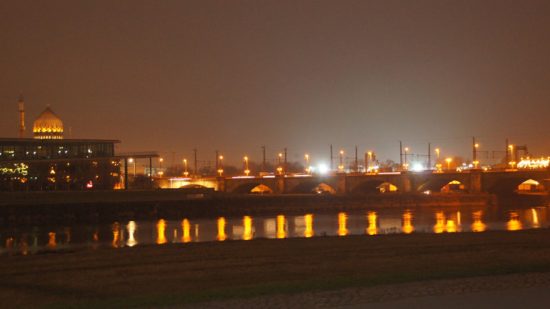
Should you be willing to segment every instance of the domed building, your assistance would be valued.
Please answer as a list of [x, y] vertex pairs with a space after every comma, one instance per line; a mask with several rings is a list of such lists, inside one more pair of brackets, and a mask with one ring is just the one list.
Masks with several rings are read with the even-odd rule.
[[63, 139], [63, 135], [64, 129], [62, 120], [53, 112], [49, 106], [35, 119], [33, 126], [34, 139]]

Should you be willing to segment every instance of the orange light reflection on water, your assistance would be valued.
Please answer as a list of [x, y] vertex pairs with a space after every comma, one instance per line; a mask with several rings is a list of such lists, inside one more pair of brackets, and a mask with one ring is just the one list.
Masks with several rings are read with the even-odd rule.
[[532, 225], [533, 228], [538, 228], [540, 227], [540, 223], [538, 214], [536, 209], [535, 208], [531, 208]]
[[508, 231], [514, 231], [521, 230], [522, 228], [522, 224], [519, 220], [519, 214], [516, 212], [510, 212], [509, 214], [510, 218], [506, 225]]
[[129, 247], [132, 247], [138, 244], [138, 243], [135, 237], [135, 233], [137, 228], [137, 223], [136, 225], [135, 221], [129, 221], [129, 222], [126, 227], [128, 232], [128, 239], [126, 243]]
[[377, 213], [372, 211], [367, 213], [367, 221], [368, 225], [366, 229], [366, 233], [369, 235], [375, 235], [378, 233], [377, 222]]
[[165, 234], [166, 226], [166, 222], [164, 219], [160, 219], [157, 224], [156, 226], [157, 230], [157, 236], [156, 243], [160, 245], [160, 244], [164, 244], [168, 242], [167, 241]]
[[304, 217], [305, 225], [304, 237], [309, 238], [313, 236], [314, 236], [313, 221], [313, 214], [306, 214]]
[[187, 243], [191, 241], [190, 231], [191, 227], [190, 223], [188, 219], [183, 219], [181, 224], [182, 228], [182, 236], [181, 240], [183, 243]]
[[341, 212], [339, 213], [338, 214], [338, 230], [337, 232], [338, 236], [344, 236], [348, 235], [347, 222], [348, 217], [346, 213], [345, 212]]
[[120, 247], [120, 243], [121, 239], [120, 234], [120, 224], [117, 222], [115, 222], [112, 227], [113, 238], [112, 241], [112, 247], [116, 248]]
[[408, 234], [412, 233], [414, 230], [414, 228], [412, 222], [413, 215], [412, 214], [410, 211], [405, 211], [402, 217], [402, 229], [403, 233]]
[[225, 229], [226, 221], [224, 217], [219, 217], [217, 220], [217, 239], [218, 241], [222, 241], [226, 240], [227, 236], [226, 237]]
[[445, 232], [445, 227], [446, 229], [445, 222], [445, 216], [443, 212], [442, 211], [438, 211], [437, 213], [436, 211], [436, 223], [433, 228], [434, 233], [438, 234], [441, 233]]
[[473, 222], [471, 226], [473, 232], [484, 232], [486, 229], [486, 223], [485, 225], [482, 221], [483, 212], [481, 210], [479, 211], [474, 211], [473, 214], [472, 212]]
[[244, 216], [243, 219], [243, 240], [250, 240], [253, 238], [252, 219], [250, 216]]
[[46, 245], [50, 248], [55, 248], [57, 246], [56, 239], [56, 233], [54, 232], [49, 232], [48, 235], [49, 239], [48, 241], [48, 245]]
[[286, 220], [284, 215], [277, 215], [276, 220], [276, 238], [278, 239], [282, 239], [286, 238]]

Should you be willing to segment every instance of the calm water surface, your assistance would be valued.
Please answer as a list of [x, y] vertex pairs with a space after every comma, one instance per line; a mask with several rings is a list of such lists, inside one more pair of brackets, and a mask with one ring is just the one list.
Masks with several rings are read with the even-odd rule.
[[44, 226], [13, 228], [0, 228], [0, 255], [31, 254], [47, 251], [86, 248], [111, 247], [131, 247], [147, 244], [183, 243], [213, 241], [248, 240], [259, 238], [279, 239], [301, 237], [363, 235], [370, 236], [388, 234], [478, 232], [493, 230], [505, 230], [512, 231], [526, 229], [549, 228], [547, 205], [516, 210], [503, 210], [487, 208], [456, 208], [390, 209], [314, 214], [265, 216], [221, 217], [210, 219], [194, 219], [142, 221], [121, 221], [100, 225]]

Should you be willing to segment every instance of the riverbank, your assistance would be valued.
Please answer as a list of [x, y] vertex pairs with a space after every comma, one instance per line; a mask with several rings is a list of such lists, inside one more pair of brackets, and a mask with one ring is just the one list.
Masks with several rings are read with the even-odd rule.
[[204, 218], [216, 216], [226, 216], [295, 214], [362, 210], [370, 209], [445, 206], [453, 207], [466, 206], [474, 206], [485, 207], [494, 204], [494, 196], [487, 194], [401, 194], [397, 193], [366, 195], [241, 195], [197, 191], [175, 190], [156, 190], [152, 191], [35, 192], [0, 193], [0, 224], [6, 225], [25, 224], [87, 223], [110, 222], [117, 220], [175, 219], [188, 218]]
[[[499, 276], [550, 272], [550, 231], [546, 229], [515, 232], [495, 232], [448, 234], [413, 234], [409, 235], [326, 237], [307, 239], [264, 240], [177, 244], [116, 249], [85, 250], [28, 256], [1, 256], [0, 271], [3, 275], [0, 291], [0, 305], [4, 307], [51, 306], [63, 308], [69, 306], [110, 307], [139, 307], [193, 305], [237, 306], [268, 298], [299, 300], [306, 293], [324, 293], [330, 295], [344, 295], [346, 289], [382, 289], [391, 295], [401, 293], [403, 285], [411, 283], [439, 286], [438, 280], [464, 279], [482, 276], [496, 279], [494, 286], [503, 289]], [[358, 298], [351, 303], [380, 301], [366, 293], [353, 292]], [[290, 303], [290, 307], [300, 307], [300, 303]]]

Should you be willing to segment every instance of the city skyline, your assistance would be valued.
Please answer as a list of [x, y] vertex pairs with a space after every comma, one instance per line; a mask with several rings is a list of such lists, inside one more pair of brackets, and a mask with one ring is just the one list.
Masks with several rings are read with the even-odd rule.
[[550, 149], [548, 127], [550, 68], [546, 55], [550, 52], [549, 4], [544, 1], [507, 2], [497, 1], [466, 1], [461, 3], [429, 1], [411, 3], [356, 1], [333, 3], [326, 1], [248, 2], [167, 2], [153, 6], [148, 1], [116, 2], [57, 2], [42, 4], [22, 2], [1, 5], [2, 40], [8, 43], [1, 59], [0, 103], [3, 111], [0, 126], [4, 137], [17, 137], [17, 100], [20, 92], [25, 96], [28, 128], [33, 118], [48, 105], [63, 119], [75, 138], [113, 138], [122, 140], [119, 151], [157, 150], [170, 162], [193, 157], [192, 149], [198, 149], [202, 159], [214, 158], [214, 150], [220, 150], [232, 165], [238, 165], [245, 154], [257, 162], [261, 161], [261, 146], [265, 145], [271, 159], [287, 147], [290, 161], [302, 161], [305, 153], [311, 154], [313, 160], [328, 160], [330, 143], [336, 155], [341, 148], [351, 157], [357, 144], [360, 158], [368, 150], [375, 151], [381, 159], [399, 160], [399, 140], [414, 153], [426, 154], [428, 143], [449, 155], [471, 159], [471, 137], [476, 136], [483, 151], [504, 150], [506, 137], [515, 145], [527, 145], [534, 155], [546, 155]]

